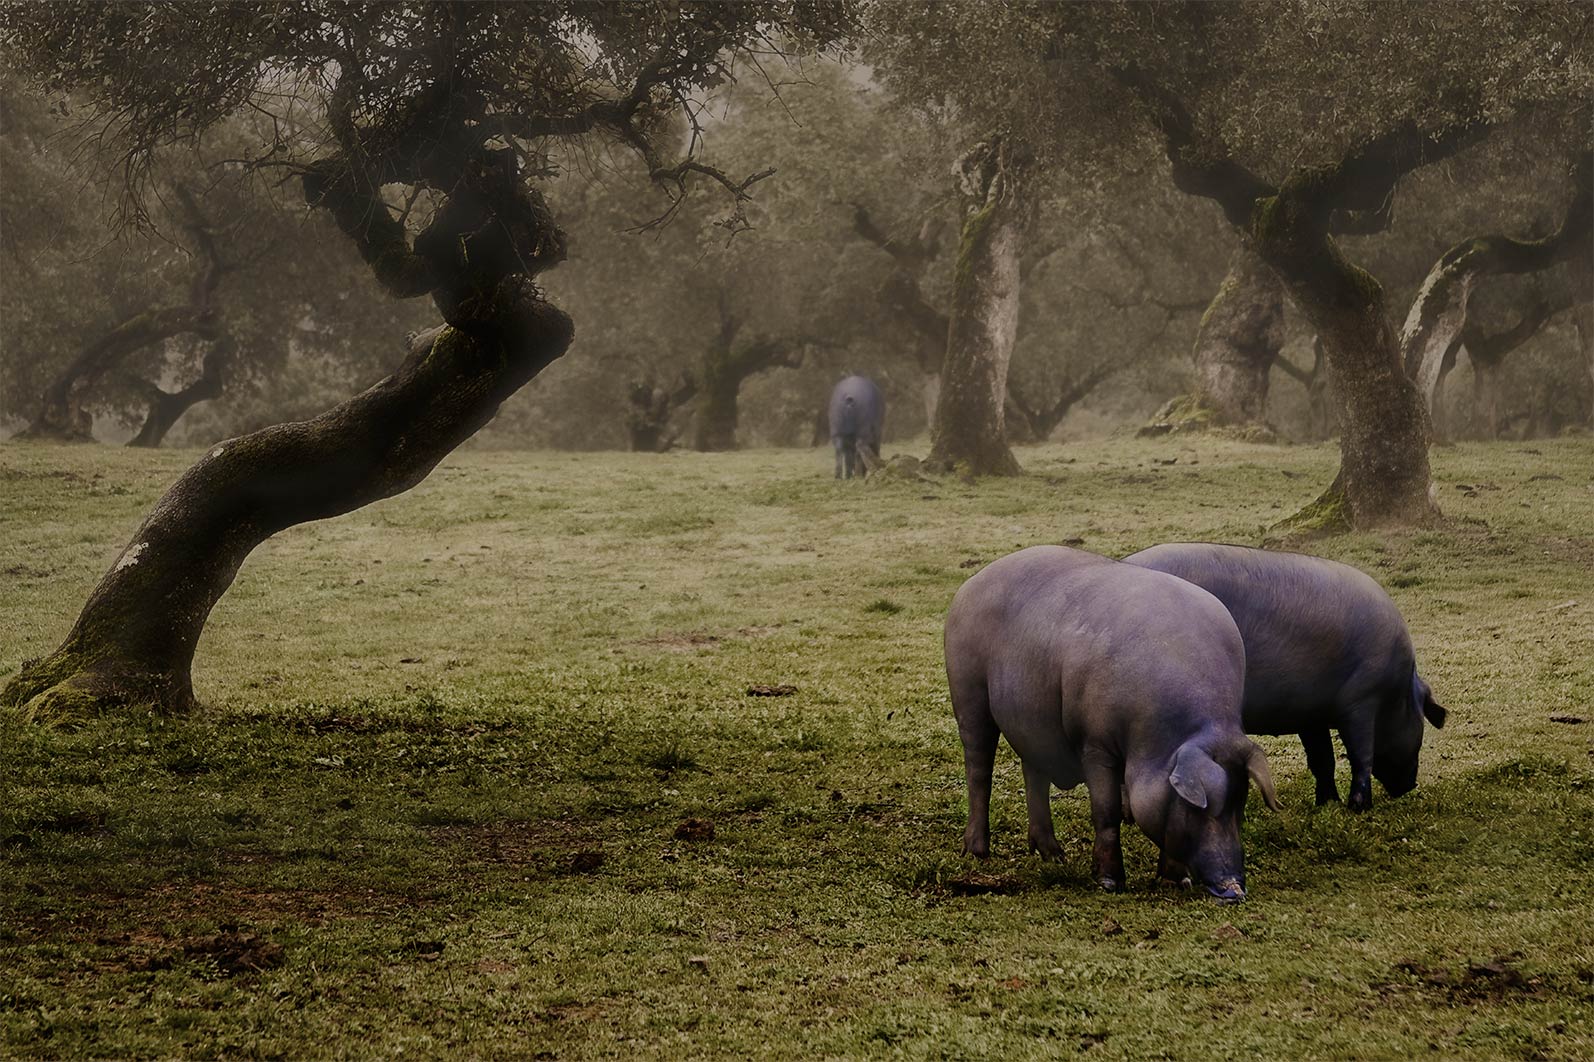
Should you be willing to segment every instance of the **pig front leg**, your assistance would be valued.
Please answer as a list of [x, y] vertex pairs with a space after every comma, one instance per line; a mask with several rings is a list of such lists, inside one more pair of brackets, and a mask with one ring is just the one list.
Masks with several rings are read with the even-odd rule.
[[1374, 737], [1372, 711], [1351, 714], [1353, 720], [1340, 727], [1340, 735], [1350, 763], [1352, 776], [1347, 805], [1351, 811], [1360, 812], [1369, 810], [1372, 804], [1372, 768]]
[[1335, 774], [1336, 765], [1334, 755], [1332, 735], [1326, 727], [1321, 729], [1304, 731], [1300, 735], [1305, 752], [1307, 765], [1315, 781], [1317, 806], [1339, 802]]
[[1062, 862], [1063, 855], [1055, 835], [1051, 809], [1051, 778], [1043, 769], [1024, 763], [1023, 770], [1029, 826], [1028, 833], [1030, 848], [1044, 859], [1053, 862]]
[[1121, 763], [1111, 762], [1105, 755], [1087, 753], [1084, 765], [1086, 786], [1090, 796], [1092, 821], [1095, 836], [1093, 848], [1092, 873], [1099, 886], [1106, 891], [1121, 891], [1125, 881], [1119, 832], [1123, 816], [1124, 771]]
[[1158, 876], [1177, 885], [1182, 888], [1190, 888], [1193, 884], [1187, 867], [1163, 853], [1159, 853]]

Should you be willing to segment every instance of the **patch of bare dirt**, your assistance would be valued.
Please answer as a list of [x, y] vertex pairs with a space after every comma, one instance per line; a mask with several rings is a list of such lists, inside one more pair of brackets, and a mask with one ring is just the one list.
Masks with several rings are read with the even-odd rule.
[[990, 873], [978, 871], [971, 871], [945, 881], [944, 886], [949, 893], [962, 896], [991, 895], [1011, 895], [1023, 890], [1023, 882], [1018, 876], [1010, 874]]
[[214, 934], [184, 938], [152, 951], [136, 948], [123, 965], [130, 972], [147, 972], [168, 969], [182, 961], [193, 960], [209, 962], [224, 976], [255, 974], [285, 965], [286, 953], [282, 945], [255, 932], [242, 930], [236, 925], [227, 925]]
[[676, 826], [674, 833], [674, 838], [690, 842], [704, 842], [713, 840], [715, 835], [715, 828], [713, 822], [699, 818], [688, 818]]
[[438, 827], [430, 831], [437, 842], [454, 850], [460, 865], [509, 864], [541, 868], [556, 873], [593, 873], [603, 864], [604, 858], [600, 837], [590, 826], [561, 819], [534, 820]]
[[662, 632], [656, 635], [638, 640], [635, 644], [672, 652], [690, 652], [695, 650], [717, 646], [721, 640], [719, 636], [700, 631], [689, 632]]
[[[1524, 974], [1516, 965], [1517, 956], [1509, 955], [1473, 963], [1454, 971], [1409, 960], [1396, 964], [1396, 970], [1405, 975], [1405, 985], [1440, 994], [1457, 1003], [1502, 1002], [1516, 997], [1538, 995], [1544, 985], [1541, 978]], [[1381, 985], [1387, 993], [1395, 984]]]

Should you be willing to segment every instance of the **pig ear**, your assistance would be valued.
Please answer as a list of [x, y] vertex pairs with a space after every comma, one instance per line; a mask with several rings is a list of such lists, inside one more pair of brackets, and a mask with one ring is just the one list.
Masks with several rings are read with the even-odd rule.
[[1437, 729], [1443, 729], [1447, 719], [1447, 709], [1438, 703], [1430, 695], [1425, 698], [1422, 711], [1427, 720]]
[[1262, 749], [1252, 742], [1247, 753], [1246, 763], [1248, 774], [1255, 782], [1268, 808], [1274, 811], [1281, 811], [1282, 805], [1277, 796], [1268, 763]]
[[1175, 756], [1169, 778], [1172, 787], [1182, 798], [1199, 808], [1206, 809], [1223, 794], [1226, 777], [1222, 769], [1205, 750], [1191, 743], [1186, 743], [1180, 747]]

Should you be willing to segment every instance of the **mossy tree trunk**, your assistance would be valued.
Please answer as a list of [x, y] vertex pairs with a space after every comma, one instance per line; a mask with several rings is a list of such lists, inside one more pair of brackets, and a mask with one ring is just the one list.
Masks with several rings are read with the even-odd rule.
[[1192, 352], [1196, 379], [1196, 401], [1210, 412], [1209, 424], [1247, 426], [1265, 423], [1269, 376], [1283, 343], [1284, 309], [1283, 288], [1273, 271], [1253, 249], [1242, 245], [1233, 255], [1226, 276], [1200, 322]]
[[384, 205], [360, 144], [314, 167], [304, 179], [307, 200], [329, 211], [391, 294], [431, 297], [449, 326], [423, 334], [394, 373], [358, 396], [309, 421], [277, 425], [217, 445], [179, 478], [154, 507], [91, 595], [63, 643], [49, 657], [27, 663], [0, 694], [0, 701], [40, 713], [133, 702], [178, 711], [192, 705], [191, 663], [205, 621], [254, 547], [285, 527], [338, 515], [408, 489], [496, 413], [499, 404], [565, 351], [573, 335], [570, 318], [541, 299], [531, 274], [563, 258], [563, 239], [539, 196], [521, 180], [513, 152], [478, 149], [425, 158], [431, 184], [450, 191], [427, 228], [410, 244], [402, 222]]
[[1345, 257], [1334, 235], [1383, 231], [1391, 220], [1395, 186], [1408, 172], [1456, 153], [1481, 137], [1487, 128], [1467, 121], [1427, 130], [1409, 121], [1352, 149], [1336, 163], [1293, 171], [1277, 186], [1252, 173], [1195, 121], [1179, 97], [1138, 67], [1116, 69], [1116, 77], [1145, 104], [1164, 141], [1176, 185], [1185, 192], [1213, 199], [1272, 269], [1319, 335], [1334, 382], [1333, 394], [1340, 427], [1342, 463], [1334, 482], [1311, 510], [1346, 526], [1363, 527], [1427, 523], [1437, 518], [1428, 459], [1429, 430], [1426, 401], [1404, 371], [1398, 337], [1388, 315], [1382, 285]]
[[1016, 475], [1021, 470], [1009, 447], [1005, 427], [1007, 376], [1018, 320], [1020, 297], [1020, 257], [1029, 219], [1022, 173], [1023, 161], [1015, 147], [1001, 138], [992, 138], [960, 158], [957, 170], [966, 205], [956, 260], [947, 346], [928, 465], [944, 469], [962, 469], [973, 475]]
[[1439, 513], [1432, 495], [1428, 455], [1429, 431], [1426, 403], [1402, 369], [1397, 340], [1379, 281], [1346, 260], [1309, 199], [1286, 186], [1279, 194], [1258, 204], [1253, 231], [1260, 251], [1282, 280], [1323, 343], [1325, 359], [1332, 370], [1341, 444], [1341, 468], [1334, 489], [1343, 495], [1347, 518], [1354, 527], [1430, 523]]

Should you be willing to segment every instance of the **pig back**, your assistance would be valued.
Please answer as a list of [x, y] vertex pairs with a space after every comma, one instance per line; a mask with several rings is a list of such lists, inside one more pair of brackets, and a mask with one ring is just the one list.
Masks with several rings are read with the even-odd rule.
[[1177, 543], [1153, 547], [1125, 559], [1127, 563], [1148, 567], [1190, 581], [1214, 595], [1231, 613], [1244, 640], [1247, 664], [1244, 706], [1247, 730], [1254, 733], [1287, 733], [1330, 719], [1339, 707], [1383, 686], [1398, 687], [1408, 682], [1415, 662], [1410, 636], [1397, 607], [1375, 580], [1351, 566], [1307, 555], [1217, 544]]
[[992, 716], [1011, 741], [1013, 729], [1035, 736], [1048, 730], [1075, 748], [1095, 739], [1124, 750], [1134, 744], [1173, 747], [1194, 731], [1216, 723], [1238, 730], [1244, 659], [1239, 633], [1225, 608], [1207, 592], [1176, 578], [1065, 547], [1042, 546], [1023, 550], [998, 560], [969, 580], [955, 597], [947, 622], [947, 660], [950, 679], [979, 677], [989, 690]]

